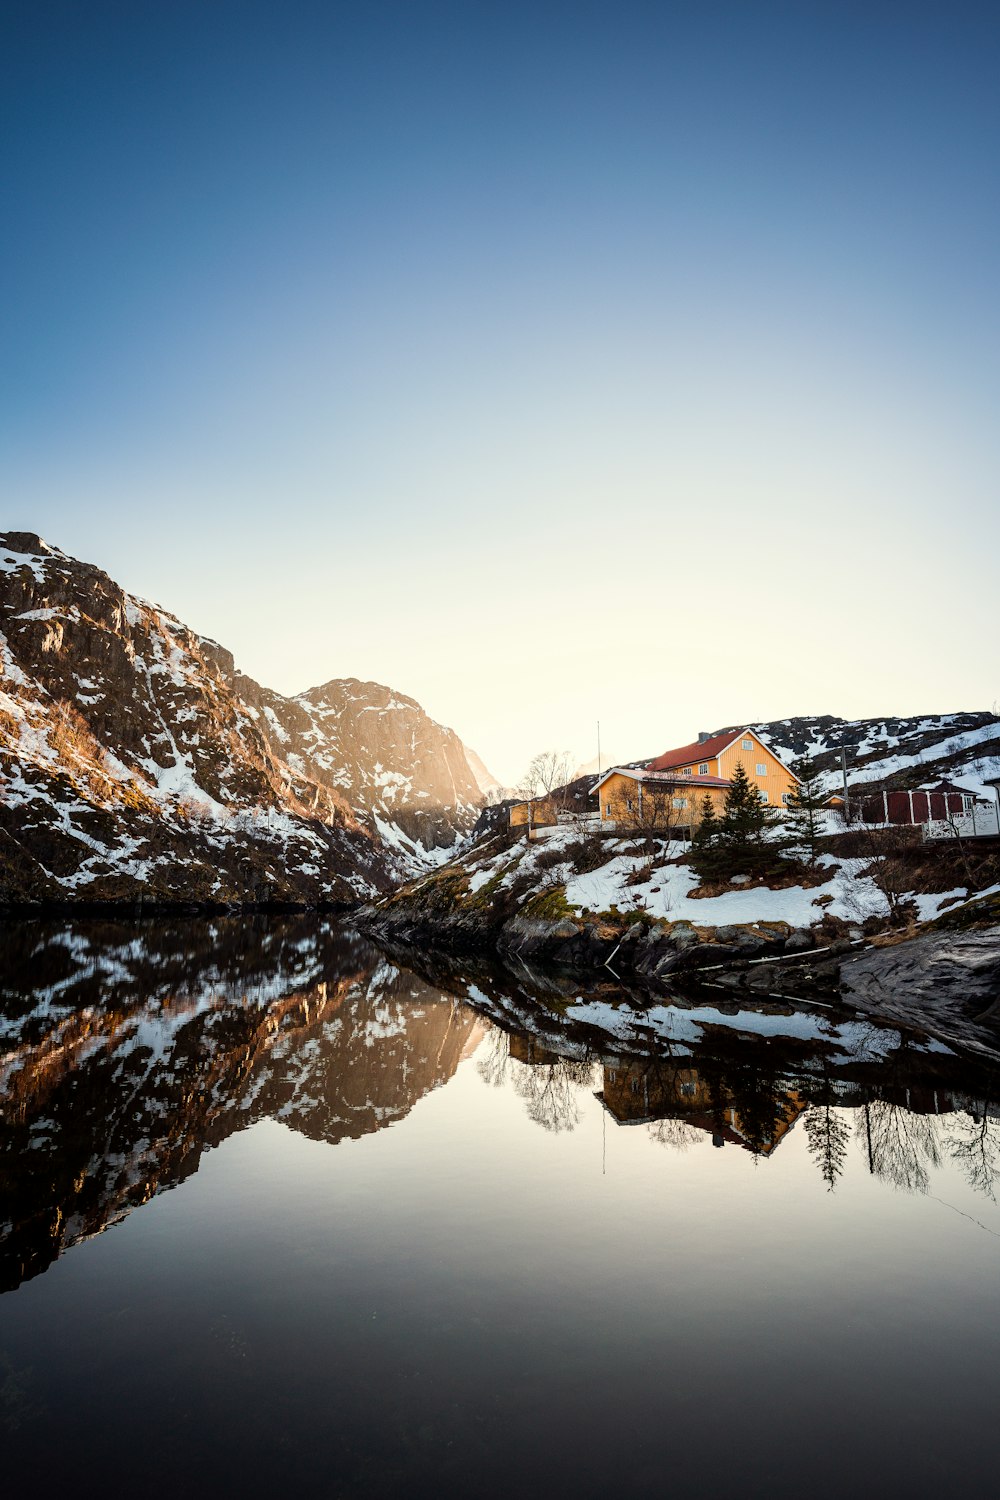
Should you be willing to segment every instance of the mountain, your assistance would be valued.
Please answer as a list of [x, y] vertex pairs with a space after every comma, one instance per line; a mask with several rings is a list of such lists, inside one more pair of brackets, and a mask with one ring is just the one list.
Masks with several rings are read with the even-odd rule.
[[866, 791], [880, 790], [886, 784], [908, 789], [948, 778], [979, 796], [994, 799], [986, 779], [1000, 776], [1000, 714], [983, 711], [857, 720], [851, 721], [832, 715], [792, 718], [732, 728], [752, 727], [785, 761], [805, 756], [811, 759], [832, 791], [842, 784], [841, 747], [848, 747], [848, 785], [864, 787]]
[[432, 721], [416, 701], [380, 684], [352, 679], [334, 680], [289, 699], [260, 687], [251, 679], [237, 673], [237, 690], [274, 754], [299, 775], [304, 775], [335, 797], [343, 797], [355, 814], [408, 868], [425, 863], [432, 851], [448, 849], [475, 821], [482, 796], [464, 746], [455, 732]]
[[465, 751], [466, 759], [481, 794], [485, 796], [501, 793], [504, 789], [502, 785], [488, 769], [476, 753], [466, 746]]
[[70, 557], [31, 533], [0, 533], [0, 900], [91, 900], [328, 902], [357, 900], [433, 863], [473, 825], [481, 793], [455, 732], [434, 723], [414, 701], [372, 682], [335, 681], [288, 700], [236, 670], [232, 654], [159, 607], [130, 595], [99, 568]]

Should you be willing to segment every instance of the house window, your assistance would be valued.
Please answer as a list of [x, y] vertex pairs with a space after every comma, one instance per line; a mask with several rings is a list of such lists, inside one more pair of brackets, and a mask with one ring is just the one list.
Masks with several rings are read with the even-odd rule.
[[673, 807], [679, 809], [685, 809], [688, 805], [688, 799], [681, 797], [674, 797], [672, 800]]
[[752, 749], [752, 741], [749, 739], [742, 739], [742, 749], [748, 751]]
[[612, 807], [610, 803], [605, 805], [605, 818], [612, 818]]
[[787, 792], [781, 793], [781, 800], [784, 805], [790, 805], [791, 801], [791, 793]]
[[762, 803], [768, 803], [768, 794], [765, 789], [759, 788], [757, 792]]
[[626, 798], [626, 808], [630, 813], [633, 809], [633, 799], [629, 798]]
[[699, 775], [707, 775], [709, 772], [709, 767], [708, 763], [700, 763], [698, 768], [699, 772]]
[[759, 776], [763, 776], [767, 775], [767, 765], [764, 763], [756, 763], [756, 774]]

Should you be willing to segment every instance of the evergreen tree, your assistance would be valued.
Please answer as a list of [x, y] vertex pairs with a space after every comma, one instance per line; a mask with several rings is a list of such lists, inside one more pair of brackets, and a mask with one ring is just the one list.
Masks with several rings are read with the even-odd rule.
[[742, 764], [737, 764], [727, 791], [721, 819], [709, 805], [709, 798], [705, 798], [701, 822], [693, 837], [690, 861], [697, 874], [703, 879], [729, 880], [736, 874], [766, 875], [783, 869], [787, 839], [774, 831], [778, 810], [763, 802], [756, 786], [749, 778]]
[[755, 785], [750, 780], [740, 761], [733, 772], [724, 803], [723, 826], [725, 835], [731, 844], [745, 844], [758, 843], [771, 820], [768, 807], [762, 800]]
[[722, 862], [729, 878], [735, 874], [767, 875], [781, 869], [784, 863], [783, 855], [787, 842], [784, 836], [776, 836], [774, 827], [779, 811], [762, 801], [758, 788], [749, 778], [742, 764], [738, 763], [731, 778], [720, 826], [720, 844], [724, 854]]
[[691, 841], [690, 862], [697, 875], [704, 881], [716, 878], [719, 874], [720, 854], [719, 843], [720, 821], [716, 814], [713, 800], [707, 794], [702, 801], [700, 820], [693, 832]]
[[788, 832], [788, 847], [801, 857], [805, 858], [811, 866], [815, 865], [821, 838], [825, 830], [824, 809], [826, 794], [821, 785], [821, 778], [811, 760], [804, 758], [794, 763], [793, 770], [799, 781], [789, 797], [786, 825]]

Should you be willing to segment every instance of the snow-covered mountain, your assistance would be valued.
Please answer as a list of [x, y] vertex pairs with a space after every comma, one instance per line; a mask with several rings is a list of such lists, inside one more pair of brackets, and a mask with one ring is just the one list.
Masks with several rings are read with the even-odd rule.
[[432, 721], [414, 701], [377, 684], [338, 680], [287, 700], [237, 671], [229, 651], [191, 630], [163, 609], [128, 594], [99, 568], [72, 558], [29, 533], [5, 533], [0, 545], [0, 899], [334, 901], [369, 895], [436, 859], [473, 825], [481, 793], [457, 735]]
[[832, 790], [841, 783], [841, 746], [848, 747], [848, 784], [873, 790], [887, 784], [905, 788], [950, 779], [969, 791], [992, 800], [992, 790], [985, 785], [986, 779], [1000, 776], [1000, 716], [993, 711], [876, 718], [852, 721], [830, 715], [759, 723], [751, 726], [787, 761], [804, 755], [812, 760]]
[[380, 684], [349, 679], [334, 680], [289, 699], [262, 688], [251, 679], [238, 675], [237, 688], [272, 750], [298, 774], [307, 776], [335, 796], [343, 797], [362, 821], [405, 861], [423, 861], [433, 851], [449, 848], [475, 819], [482, 796], [461, 741], [453, 731], [434, 723], [414, 700]]
[[500, 793], [504, 790], [503, 786], [488, 769], [480, 757], [466, 745], [465, 748], [466, 759], [481, 794], [488, 796]]

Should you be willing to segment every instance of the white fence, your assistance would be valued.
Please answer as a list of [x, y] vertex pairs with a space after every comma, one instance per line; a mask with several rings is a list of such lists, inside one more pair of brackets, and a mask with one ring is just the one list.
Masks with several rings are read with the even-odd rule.
[[932, 820], [921, 825], [924, 841], [947, 839], [969, 838], [1000, 835], [1000, 806], [973, 809], [968, 813], [953, 815], [947, 819]]

